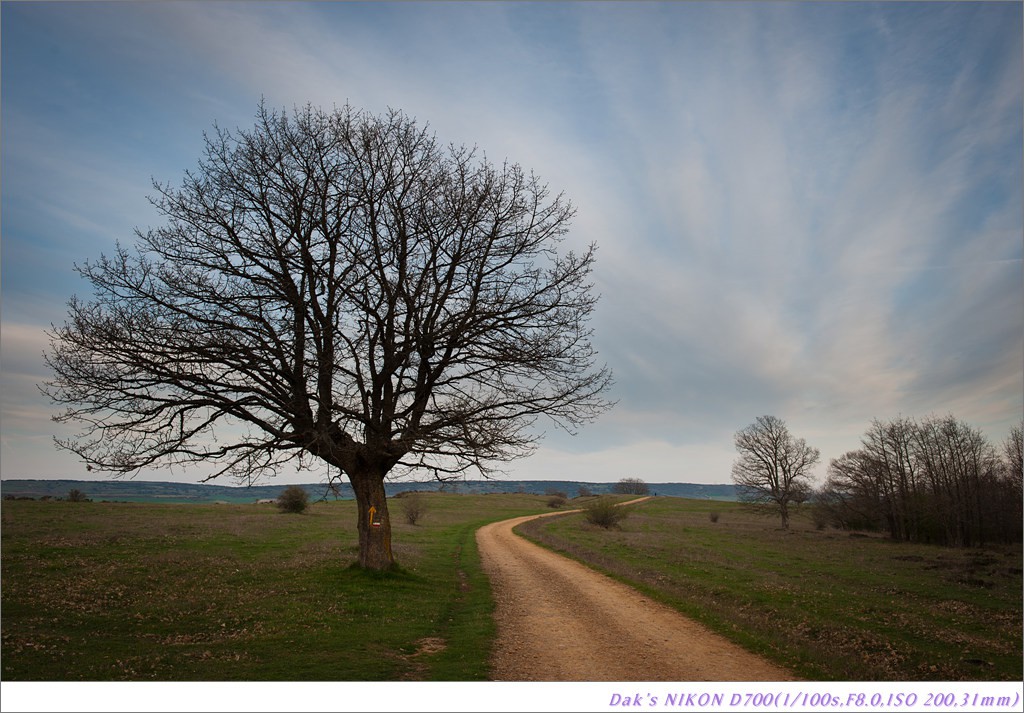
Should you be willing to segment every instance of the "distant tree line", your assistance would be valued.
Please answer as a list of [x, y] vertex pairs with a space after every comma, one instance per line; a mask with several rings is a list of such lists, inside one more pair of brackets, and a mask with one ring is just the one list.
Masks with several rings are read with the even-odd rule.
[[979, 431], [950, 415], [916, 420], [902, 417], [889, 421], [874, 420], [862, 440], [862, 447], [831, 461], [823, 488], [816, 495], [817, 516], [836, 527], [885, 531], [895, 540], [968, 547], [992, 543], [1020, 542], [1022, 535], [1022, 428], [1016, 425], [999, 449]]
[[[93, 502], [83, 491], [76, 489], [71, 489], [68, 493], [66, 499], [71, 502]], [[2, 500], [9, 501], [21, 500], [24, 501], [33, 501], [37, 498], [30, 496], [22, 496], [11, 494], [5, 494]], [[65, 498], [44, 495], [39, 498], [42, 501], [61, 501]]]

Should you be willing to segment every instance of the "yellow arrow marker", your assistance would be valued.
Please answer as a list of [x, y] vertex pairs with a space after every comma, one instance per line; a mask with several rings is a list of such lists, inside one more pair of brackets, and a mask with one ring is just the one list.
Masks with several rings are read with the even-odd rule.
[[370, 522], [372, 523], [376, 512], [376, 508], [374, 506], [370, 506], [368, 513]]

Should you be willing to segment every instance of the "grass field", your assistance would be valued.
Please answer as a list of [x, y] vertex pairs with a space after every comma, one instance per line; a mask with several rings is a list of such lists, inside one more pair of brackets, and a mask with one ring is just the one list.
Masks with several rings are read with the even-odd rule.
[[547, 510], [543, 495], [462, 495], [423, 495], [427, 511], [417, 526], [404, 523], [400, 499], [391, 501], [395, 553], [403, 571], [381, 577], [349, 567], [357, 559], [354, 501], [318, 503], [301, 515], [280, 513], [273, 505], [180, 505], [3, 501], [2, 506], [2, 608], [2, 679], [9, 681], [53, 680], [288, 681], [486, 680], [487, 655], [494, 635], [490, 589], [479, 564], [473, 532], [485, 522]]
[[[487, 659], [494, 634], [491, 593], [476, 552], [474, 531], [487, 522], [534, 512], [549, 512], [546, 496], [429, 494], [420, 525], [404, 523], [400, 498], [391, 500], [395, 553], [403, 569], [396, 574], [375, 576], [349, 567], [356, 557], [355, 511], [351, 500], [317, 504], [302, 515], [283, 514], [270, 505], [188, 505], [3, 501], [1, 554], [2, 678], [7, 681], [314, 681], [487, 680]], [[579, 514], [547, 519], [525, 533], [634, 585], [752, 649], [793, 668], [804, 678], [823, 680], [1021, 680], [1021, 548], [962, 550], [909, 545], [815, 529], [797, 519], [790, 533], [732, 503], [658, 498], [634, 507], [618, 531], [607, 531], [585, 524]]]
[[777, 519], [763, 517], [736, 503], [658, 498], [633, 507], [619, 530], [609, 531], [587, 525], [579, 514], [528, 523], [517, 530], [528, 538], [587, 563], [667, 603], [730, 638], [789, 667], [806, 679], [859, 681], [928, 680], [1022, 680], [1022, 546], [981, 549], [957, 549], [907, 544], [831, 530], [817, 531], [803, 514], [796, 516], [789, 532], [779, 529]]

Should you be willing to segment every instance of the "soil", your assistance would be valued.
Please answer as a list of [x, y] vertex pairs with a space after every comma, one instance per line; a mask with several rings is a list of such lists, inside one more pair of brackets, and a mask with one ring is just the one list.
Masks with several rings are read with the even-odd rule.
[[497, 639], [491, 663], [491, 680], [500, 681], [794, 681], [794, 675], [714, 633], [698, 623], [624, 585], [577, 562], [540, 547], [513, 533], [514, 526], [536, 517], [547, 517], [565, 512], [516, 518], [484, 526], [476, 534], [483, 565], [491, 580], [496, 602]]

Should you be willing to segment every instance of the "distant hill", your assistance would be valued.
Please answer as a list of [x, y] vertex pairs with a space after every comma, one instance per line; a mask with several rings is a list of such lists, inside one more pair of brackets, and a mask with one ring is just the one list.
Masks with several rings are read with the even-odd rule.
[[[77, 489], [94, 501], [160, 502], [175, 503], [210, 503], [220, 501], [231, 503], [250, 503], [260, 499], [276, 498], [288, 484], [240, 486], [123, 480], [90, 481], [72, 480], [10, 479], [0, 481], [0, 496], [7, 498], [65, 498], [70, 490]], [[583, 488], [594, 494], [610, 493], [615, 484], [568, 481], [494, 480], [464, 480], [445, 483], [435, 481], [385, 483], [385, 490], [389, 496], [404, 491], [440, 491], [471, 494], [502, 493], [521, 493], [544, 494], [558, 491], [575, 498]], [[734, 486], [681, 483], [649, 483], [650, 492], [655, 495], [731, 501], [736, 499]], [[325, 484], [301, 484], [315, 501], [323, 497], [334, 499], [335, 495], [329, 492]], [[351, 500], [354, 496], [349, 483], [338, 485], [337, 498]]]

